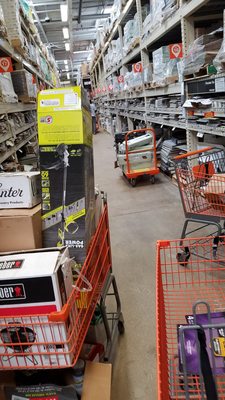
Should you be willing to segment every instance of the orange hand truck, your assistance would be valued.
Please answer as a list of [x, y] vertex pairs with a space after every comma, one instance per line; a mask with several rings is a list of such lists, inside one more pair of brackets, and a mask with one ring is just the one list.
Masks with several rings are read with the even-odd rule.
[[[78, 358], [98, 301], [101, 301], [102, 311], [104, 313], [103, 318], [107, 328], [107, 317], [104, 302], [107, 292], [105, 288], [109, 281], [113, 283], [116, 291], [117, 289], [114, 278], [111, 273], [112, 266], [107, 204], [105, 203], [97, 229], [92, 241], [84, 264], [78, 277], [71, 295], [67, 302], [63, 307], [61, 311], [43, 315], [7, 315], [7, 309], [4, 315], [4, 308], [0, 308], [0, 370], [19, 369], [52, 369], [65, 368], [74, 366]], [[114, 314], [114, 332], [116, 327], [121, 333], [121, 325], [123, 328], [123, 321], [118, 292], [115, 293], [118, 300], [117, 315]], [[112, 339], [112, 332], [108, 329], [107, 333], [108, 345]]]
[[[137, 179], [142, 176], [150, 176], [151, 183], [155, 183], [155, 175], [160, 174], [159, 168], [157, 167], [156, 144], [156, 139], [155, 132], [153, 128], [142, 128], [144, 129], [133, 130], [126, 133], [125, 138], [125, 159], [126, 161], [125, 166], [122, 167], [123, 175], [134, 188], [137, 182]], [[129, 139], [133, 138], [136, 133], [140, 137], [139, 133], [143, 133], [148, 132], [152, 137], [152, 145], [143, 146], [143, 149], [131, 150], [129, 148]], [[131, 159], [135, 156], [141, 156], [142, 162], [138, 162]], [[143, 168], [141, 163], [149, 164]], [[148, 152], [148, 156], [146, 155]]]
[[[184, 239], [181, 247], [180, 240], [166, 241], [158, 241], [157, 246], [157, 259], [156, 263], [157, 273], [156, 280], [157, 356], [158, 400], [210, 400], [225, 399], [225, 354], [224, 350], [225, 336], [225, 266], [220, 264], [220, 261], [225, 262], [225, 244], [222, 245], [220, 259], [215, 262], [211, 245], [203, 241], [196, 244], [196, 239]], [[190, 263], [190, 268], [180, 268], [180, 263], [177, 256], [182, 250], [183, 245], [189, 248], [192, 253], [193, 246], [197, 251], [197, 255], [192, 257]], [[216, 324], [213, 319], [214, 315], [223, 317]], [[200, 324], [201, 319], [206, 322]], [[207, 257], [210, 252], [211, 258]]]
[[[201, 236], [207, 235], [206, 230], [211, 232], [208, 234], [213, 237], [214, 256], [216, 256], [220, 236], [223, 235], [224, 230], [225, 210], [225, 151], [220, 148], [207, 147], [203, 149], [191, 152], [175, 157], [174, 161], [177, 179], [185, 216], [185, 222], [182, 230], [181, 239], [188, 236], [193, 237], [200, 229], [206, 229]], [[181, 256], [185, 262], [189, 259], [190, 254], [187, 249]], [[188, 225], [195, 222], [195, 229], [188, 231]]]

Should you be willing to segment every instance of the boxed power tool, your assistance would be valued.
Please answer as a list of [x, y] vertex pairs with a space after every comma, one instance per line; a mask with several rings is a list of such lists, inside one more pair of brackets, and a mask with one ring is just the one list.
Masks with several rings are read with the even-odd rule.
[[39, 133], [42, 198], [43, 244], [46, 247], [67, 245], [70, 249], [70, 255], [74, 257], [77, 263], [83, 264], [86, 257], [88, 246], [95, 227], [94, 214], [95, 207], [94, 178], [92, 139], [92, 121], [88, 106], [88, 101], [80, 87], [41, 91], [38, 100], [38, 119]]
[[[69, 257], [68, 250], [64, 248], [60, 250], [55, 249], [24, 252], [18, 252], [0, 256], [0, 365], [13, 367], [24, 366], [57, 364], [66, 365], [69, 361], [68, 356], [63, 355], [67, 329], [66, 325], [49, 324], [47, 315], [59, 311], [61, 311], [72, 291], [72, 277], [71, 260]], [[52, 356], [50, 353], [51, 350], [55, 352]]]

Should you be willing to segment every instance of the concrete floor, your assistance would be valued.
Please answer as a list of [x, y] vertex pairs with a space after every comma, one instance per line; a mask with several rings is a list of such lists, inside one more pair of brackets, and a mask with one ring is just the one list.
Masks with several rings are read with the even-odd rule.
[[119, 341], [113, 371], [112, 394], [112, 400], [157, 400], [155, 324], [155, 256], [156, 240], [161, 239], [173, 239], [179, 237], [184, 219], [183, 212], [177, 187], [161, 174], [157, 178], [155, 185], [151, 185], [148, 181], [138, 184], [134, 189], [123, 179], [120, 168], [114, 170], [115, 153], [113, 147], [113, 138], [105, 133], [99, 133], [94, 138], [95, 170], [95, 183], [108, 194], [108, 201], [110, 220], [110, 226], [113, 262], [113, 267], [120, 293], [125, 323], [125, 335]]

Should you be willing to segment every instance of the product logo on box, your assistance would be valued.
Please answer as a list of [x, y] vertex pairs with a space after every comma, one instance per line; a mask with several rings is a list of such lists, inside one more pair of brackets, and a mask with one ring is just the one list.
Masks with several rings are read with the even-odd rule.
[[6, 189], [2, 188], [3, 184], [1, 182], [0, 185], [0, 198], [15, 197], [22, 197], [23, 195], [23, 190], [21, 189], [15, 189], [12, 187], [11, 187], [8, 189]]
[[53, 117], [51, 116], [47, 116], [45, 117], [41, 117], [40, 120], [41, 123], [52, 124], [53, 122]]
[[0, 285], [0, 301], [9, 300], [17, 300], [26, 299], [25, 289], [23, 284], [13, 284], [9, 285]]
[[11, 57], [0, 57], [0, 73], [13, 72], [12, 60]]
[[15, 269], [21, 268], [24, 261], [25, 260], [7, 260], [0, 262], [0, 270], [4, 270]]

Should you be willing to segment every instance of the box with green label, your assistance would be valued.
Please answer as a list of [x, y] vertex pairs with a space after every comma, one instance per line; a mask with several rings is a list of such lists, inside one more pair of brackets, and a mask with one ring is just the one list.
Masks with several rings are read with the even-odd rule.
[[69, 246], [70, 256], [75, 258], [78, 264], [82, 265], [86, 257], [90, 241], [95, 229], [95, 212], [94, 177], [91, 118], [85, 95], [80, 87], [47, 90], [40, 92], [38, 100], [38, 130], [40, 154], [40, 160], [42, 195], [42, 211], [43, 243], [44, 247]]
[[89, 109], [89, 103], [85, 93], [81, 87], [76, 87], [60, 88], [41, 91], [38, 96], [38, 133], [39, 145], [58, 145], [62, 143], [69, 145], [72, 144], [84, 144], [92, 147], [92, 120]]

